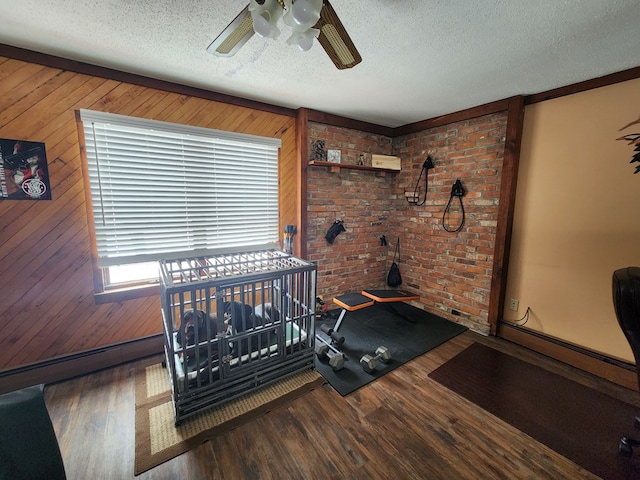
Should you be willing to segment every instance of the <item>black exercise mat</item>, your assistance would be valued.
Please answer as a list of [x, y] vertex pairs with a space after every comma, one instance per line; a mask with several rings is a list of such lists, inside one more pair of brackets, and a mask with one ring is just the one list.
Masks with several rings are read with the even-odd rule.
[[639, 413], [637, 408], [610, 396], [527, 362], [475, 342], [459, 354], [429, 374], [431, 378], [577, 464], [604, 479], [640, 479], [640, 451], [635, 452], [630, 458], [618, 453], [618, 444], [622, 436], [635, 434], [633, 418]]
[[[328, 365], [328, 361], [316, 358], [316, 368], [331, 385], [334, 389], [344, 396], [380, 377], [410, 360], [436, 347], [466, 330], [467, 328], [402, 302], [393, 303], [393, 309], [389, 309], [389, 304], [381, 304], [377, 303], [370, 307], [346, 313], [338, 333], [346, 338], [341, 348], [346, 358], [344, 366], [341, 370], [335, 371]], [[360, 358], [366, 354], [374, 355], [376, 348], [382, 345], [391, 351], [391, 360], [387, 363], [378, 362], [375, 372], [368, 373], [363, 370], [359, 362]], [[319, 323], [316, 327], [316, 332], [323, 337]], [[334, 322], [325, 322], [329, 326], [333, 326]]]

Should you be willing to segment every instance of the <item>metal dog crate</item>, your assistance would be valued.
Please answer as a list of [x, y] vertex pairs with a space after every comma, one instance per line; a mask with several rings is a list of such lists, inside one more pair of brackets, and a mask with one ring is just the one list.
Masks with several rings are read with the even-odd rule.
[[204, 409], [303, 370], [314, 368], [314, 330], [317, 269], [315, 265], [277, 250], [265, 250], [204, 257], [164, 260], [160, 261], [161, 303], [166, 362], [175, 410], [175, 424]]

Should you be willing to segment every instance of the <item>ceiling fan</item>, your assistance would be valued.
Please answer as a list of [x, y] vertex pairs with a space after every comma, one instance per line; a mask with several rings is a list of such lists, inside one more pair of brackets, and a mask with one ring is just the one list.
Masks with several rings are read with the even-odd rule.
[[292, 34], [287, 43], [296, 45], [302, 50], [310, 50], [315, 37], [338, 69], [352, 68], [362, 61], [361, 57], [343, 25], [328, 0], [249, 0], [249, 3], [238, 15], [218, 36], [206, 50], [213, 55], [226, 57], [232, 56], [255, 34], [264, 37], [275, 38], [280, 32], [277, 25], [281, 17], [284, 23], [292, 29]]

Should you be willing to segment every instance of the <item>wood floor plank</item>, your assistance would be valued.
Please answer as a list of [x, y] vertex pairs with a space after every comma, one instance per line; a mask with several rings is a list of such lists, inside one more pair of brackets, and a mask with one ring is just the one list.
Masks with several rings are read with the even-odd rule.
[[[531, 359], [531, 352], [498, 339], [466, 332], [343, 398], [327, 384], [141, 475], [137, 479], [295, 479], [306, 478], [323, 479], [344, 478], [367, 479], [390, 478], [462, 479], [597, 479], [594, 475], [430, 379], [427, 374], [476, 341], [511, 350], [510, 354]], [[46, 387], [46, 399], [58, 437], [69, 478], [133, 478], [135, 369], [144, 363], [159, 362], [156, 357]], [[567, 378], [582, 374], [567, 366], [538, 355], [536, 361], [551, 364]], [[593, 377], [591, 389], [613, 391], [607, 382]]]

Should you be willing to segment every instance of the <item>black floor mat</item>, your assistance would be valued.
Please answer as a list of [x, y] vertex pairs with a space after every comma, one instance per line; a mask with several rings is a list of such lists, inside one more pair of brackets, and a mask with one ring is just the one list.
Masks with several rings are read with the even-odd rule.
[[522, 360], [475, 342], [456, 356], [429, 374], [429, 377], [569, 459], [603, 479], [612, 480], [640, 479], [640, 462], [637, 451], [629, 457], [618, 453], [618, 445], [622, 436], [637, 433], [634, 429], [634, 417], [639, 412], [637, 408], [606, 394]]
[[[377, 303], [370, 307], [347, 313], [338, 332], [345, 337], [345, 342], [340, 349], [346, 357], [344, 367], [335, 372], [326, 360], [316, 358], [316, 368], [331, 385], [334, 389], [344, 396], [398, 367], [404, 363], [436, 347], [466, 330], [467, 328], [402, 302], [388, 304]], [[366, 354], [374, 355], [376, 348], [382, 345], [391, 351], [391, 360], [387, 363], [378, 362], [375, 371], [371, 373], [365, 372], [360, 364], [360, 358]], [[318, 322], [316, 329], [319, 335], [323, 336]], [[332, 327], [335, 321], [325, 323]]]

